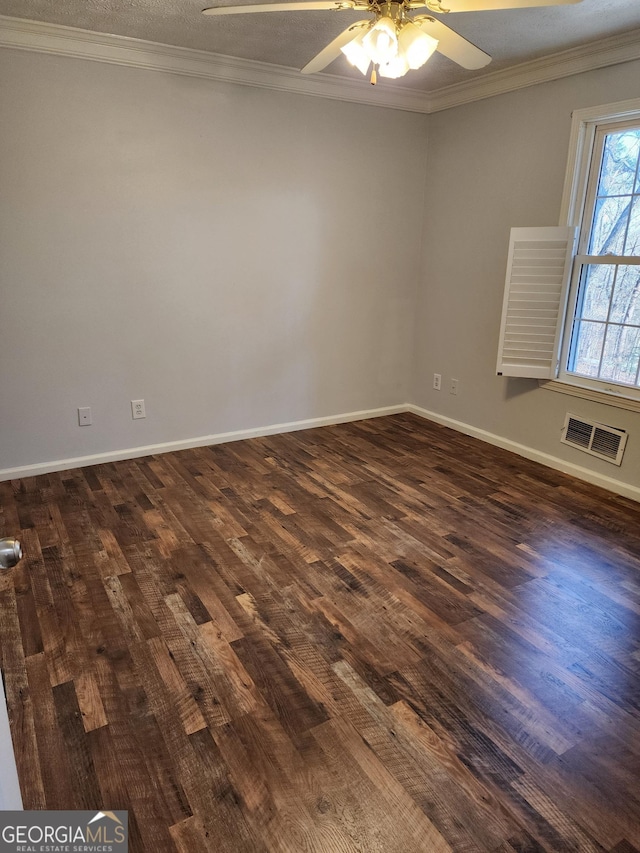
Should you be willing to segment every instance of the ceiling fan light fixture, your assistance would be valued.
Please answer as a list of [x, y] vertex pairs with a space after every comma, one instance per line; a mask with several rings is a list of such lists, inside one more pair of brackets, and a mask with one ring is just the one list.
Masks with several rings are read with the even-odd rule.
[[389, 16], [382, 16], [368, 32], [363, 40], [363, 46], [371, 61], [376, 65], [382, 65], [387, 63], [396, 56], [398, 49], [398, 42], [395, 23]]
[[358, 69], [363, 75], [367, 74], [371, 61], [369, 56], [363, 45], [364, 38], [366, 37], [368, 30], [363, 30], [354, 39], [343, 46], [340, 49], [347, 59], [350, 64]]
[[398, 36], [398, 42], [399, 50], [406, 59], [409, 69], [415, 70], [423, 66], [433, 54], [439, 44], [438, 40], [424, 32], [409, 20], [401, 29]]
[[[300, 70], [304, 74], [311, 74], [322, 70], [344, 53], [352, 64], [366, 75], [369, 65], [373, 63], [371, 82], [375, 85], [378, 66], [383, 76], [396, 77], [421, 67], [436, 49], [463, 68], [472, 71], [483, 68], [491, 61], [491, 57], [437, 18], [427, 15], [409, 16], [415, 9], [424, 8], [439, 15], [450, 12], [468, 12], [515, 9], [542, 6], [559, 6], [582, 2], [582, 0], [278, 0], [245, 5], [227, 0], [227, 4], [203, 9], [203, 14], [211, 16], [290, 11], [363, 11], [369, 13], [372, 17], [353, 23], [340, 33]], [[353, 37], [353, 31], [364, 28], [366, 35]]]

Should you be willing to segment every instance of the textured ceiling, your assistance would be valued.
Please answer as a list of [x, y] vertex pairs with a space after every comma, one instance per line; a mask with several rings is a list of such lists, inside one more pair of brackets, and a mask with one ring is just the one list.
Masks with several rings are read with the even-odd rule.
[[[204, 5], [226, 5], [230, 0], [129, 0], [0, 0], [0, 14], [115, 34], [297, 68], [302, 67], [351, 22], [366, 17], [366, 13], [322, 11], [244, 15], [212, 18], [200, 15]], [[493, 61], [482, 71], [469, 72], [436, 53], [423, 69], [409, 73], [398, 84], [428, 92], [548, 54], [640, 28], [640, 0], [583, 0], [575, 5], [514, 10], [450, 14], [445, 19], [447, 24], [493, 57]], [[364, 79], [341, 57], [326, 69], [331, 74]], [[386, 86], [397, 82], [385, 81]]]

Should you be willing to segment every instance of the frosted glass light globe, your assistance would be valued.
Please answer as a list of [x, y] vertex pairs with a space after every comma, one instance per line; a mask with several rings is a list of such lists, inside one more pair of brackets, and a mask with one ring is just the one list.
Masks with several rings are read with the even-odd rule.
[[390, 17], [386, 16], [380, 18], [363, 39], [363, 46], [372, 62], [376, 65], [382, 65], [387, 63], [396, 56], [398, 49], [398, 42], [395, 23]]

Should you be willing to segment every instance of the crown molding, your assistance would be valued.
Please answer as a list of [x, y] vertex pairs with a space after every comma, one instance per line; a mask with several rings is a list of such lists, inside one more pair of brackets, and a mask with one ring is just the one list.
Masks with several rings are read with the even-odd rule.
[[425, 93], [397, 86], [392, 87], [363, 85], [360, 81], [328, 74], [305, 76], [296, 69], [131, 38], [24, 19], [0, 16], [0, 47], [20, 49], [208, 79], [256, 87], [421, 113], [428, 113], [429, 99]]
[[302, 75], [297, 69], [116, 35], [0, 15], [0, 47], [26, 50], [171, 73], [287, 92], [426, 114], [440, 111], [527, 87], [596, 69], [640, 59], [640, 29], [553, 54], [427, 93], [395, 85], [370, 87], [361, 81], [330, 74]]
[[430, 94], [429, 113], [435, 112], [517, 90], [530, 86], [605, 67], [640, 59], [640, 28], [628, 32], [526, 62], [510, 68], [488, 73], [472, 80], [439, 89]]

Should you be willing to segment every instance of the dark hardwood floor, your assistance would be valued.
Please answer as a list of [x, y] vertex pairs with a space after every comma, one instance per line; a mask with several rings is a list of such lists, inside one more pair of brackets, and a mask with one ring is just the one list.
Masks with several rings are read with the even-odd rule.
[[396, 416], [86, 468], [0, 484], [0, 531], [21, 536], [27, 556], [14, 571], [0, 573], [0, 651], [25, 808], [129, 809], [131, 851], [326, 853], [440, 853], [566, 851], [632, 853], [640, 850], [640, 506], [416, 417]]

